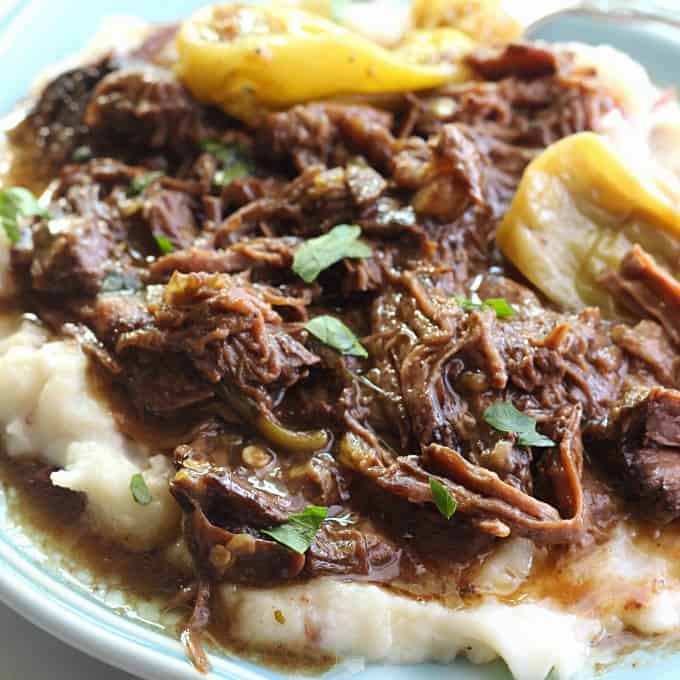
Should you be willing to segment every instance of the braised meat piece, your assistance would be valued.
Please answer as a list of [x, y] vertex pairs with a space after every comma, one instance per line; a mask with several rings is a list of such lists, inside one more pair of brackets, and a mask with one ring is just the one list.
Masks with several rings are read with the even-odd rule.
[[189, 143], [198, 141], [201, 136], [200, 119], [201, 109], [177, 81], [169, 70], [148, 65], [141, 67], [120, 69], [109, 74], [97, 83], [84, 112], [84, 123], [100, 137], [106, 137], [109, 144], [116, 138], [123, 138], [128, 145], [138, 144], [150, 149], [172, 148], [176, 150]]
[[653, 388], [646, 397], [635, 404], [624, 408], [618, 422], [619, 443], [611, 456], [611, 464], [622, 477], [625, 490], [636, 506], [656, 519], [669, 522], [680, 517], [680, 392], [661, 388]]
[[638, 245], [635, 245], [622, 261], [619, 273], [609, 272], [602, 278], [603, 282], [622, 306], [639, 317], [649, 317], [660, 323], [676, 346], [680, 347], [680, 283], [657, 265], [653, 258]]
[[485, 80], [494, 81], [510, 77], [516, 77], [530, 80], [542, 77], [555, 75], [560, 68], [559, 59], [553, 51], [528, 44], [517, 43], [501, 48], [483, 48], [470, 55], [466, 60]]
[[299, 173], [314, 165], [336, 166], [345, 164], [352, 155], [359, 154], [381, 167], [388, 163], [391, 156], [393, 139], [391, 131], [392, 117], [389, 113], [367, 106], [352, 106], [337, 104], [315, 103], [295, 107], [285, 112], [270, 114], [258, 136], [258, 147], [263, 158], [290, 158]]
[[[634, 372], [637, 381], [650, 385], [656, 382], [668, 387], [680, 388], [680, 355], [662, 326], [653, 321], [643, 320], [633, 327], [622, 324], [615, 325], [611, 331], [612, 340], [627, 353], [634, 363]], [[651, 373], [648, 379], [645, 373]]]
[[59, 219], [44, 221], [33, 233], [34, 254], [31, 269], [32, 284], [35, 290], [48, 293], [69, 293], [79, 295], [91, 294], [96, 292], [104, 275], [104, 266], [110, 255], [111, 243], [108, 237], [106, 224], [95, 217], [67, 217]]
[[96, 63], [64, 72], [49, 83], [43, 91], [29, 115], [10, 134], [12, 141], [22, 147], [33, 146], [36, 159], [40, 158], [43, 166], [46, 160], [52, 168], [69, 162], [75, 149], [86, 141], [89, 130], [84, 120], [84, 113], [98, 83], [115, 68], [112, 60], [108, 57]]
[[255, 398], [268, 402], [265, 388], [270, 386], [287, 387], [300, 380], [319, 359], [292, 334], [286, 331], [281, 316], [274, 308], [292, 307], [304, 315], [305, 300], [287, 298], [267, 287], [240, 282], [225, 274], [175, 274], [165, 287], [160, 300], [149, 305], [154, 319], [153, 326], [125, 333], [118, 340], [116, 350], [121, 353], [136, 349], [165, 354], [169, 352], [183, 354], [208, 382], [214, 384], [225, 378]]
[[151, 234], [155, 239], [166, 239], [175, 248], [186, 248], [192, 245], [198, 234], [198, 228], [194, 216], [194, 204], [191, 196], [184, 192], [161, 189], [148, 191], [142, 209], [143, 219], [148, 223]]

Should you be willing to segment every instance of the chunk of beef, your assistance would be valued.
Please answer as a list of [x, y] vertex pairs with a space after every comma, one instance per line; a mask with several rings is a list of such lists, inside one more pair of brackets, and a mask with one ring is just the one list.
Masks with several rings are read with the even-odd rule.
[[142, 214], [149, 226], [150, 231], [153, 237], [167, 239], [177, 249], [187, 248], [192, 245], [198, 233], [198, 228], [194, 215], [194, 205], [191, 196], [183, 192], [163, 189], [159, 189], [146, 192], [142, 210]]
[[652, 318], [661, 324], [672, 341], [680, 348], [680, 283], [656, 263], [653, 258], [637, 244], [625, 255], [618, 273], [612, 272], [606, 273], [602, 280], [605, 285], [612, 293], [617, 301], [630, 311], [642, 318]]
[[84, 142], [88, 133], [88, 127], [84, 120], [84, 114], [93, 92], [99, 82], [115, 68], [112, 60], [108, 57], [98, 62], [64, 72], [49, 83], [40, 95], [36, 103], [26, 119], [10, 133], [11, 141], [23, 147], [34, 147], [36, 159], [40, 158], [42, 167], [47, 160], [48, 167], [56, 167], [69, 161], [75, 148]]
[[500, 48], [481, 48], [466, 58], [466, 62], [486, 80], [495, 81], [510, 77], [516, 77], [529, 80], [541, 77], [555, 75], [559, 69], [558, 57], [554, 51], [529, 44], [516, 43]]
[[[289, 515], [304, 509], [306, 500], [296, 493], [276, 494], [266, 491], [267, 486], [253, 470], [246, 466], [237, 457], [238, 446], [234, 445], [235, 438], [226, 433], [216, 424], [206, 424], [197, 438], [189, 444], [178, 447], [174, 457], [182, 469], [181, 484], [185, 489], [191, 488], [191, 496], [211, 520], [223, 527], [235, 529], [245, 526], [261, 529], [285, 522]], [[270, 481], [272, 490], [278, 488]]]
[[624, 487], [629, 498], [635, 503], [635, 507], [662, 521], [671, 521], [680, 517], [680, 392], [661, 388], [654, 388], [638, 403], [624, 408], [618, 421], [619, 441], [615, 451], [611, 455], [611, 464], [622, 476]]
[[148, 309], [146, 301], [141, 294], [133, 294], [129, 292], [120, 292], [116, 293], [100, 293], [93, 302], [79, 308], [80, 319], [88, 325], [99, 339], [109, 348], [114, 348], [121, 334], [142, 328], [152, 323], [153, 319]]
[[226, 378], [256, 398], [265, 399], [264, 386], [286, 387], [293, 384], [306, 374], [308, 368], [320, 360], [284, 328], [281, 316], [272, 307], [300, 304], [299, 300], [289, 299], [272, 289], [243, 284], [225, 274], [175, 274], [165, 288], [161, 300], [149, 306], [154, 319], [154, 326], [121, 335], [117, 345], [118, 353], [137, 348], [159, 353], [178, 353], [188, 358], [199, 373], [210, 383], [217, 383]]
[[180, 354], [172, 353], [161, 354], [157, 352], [139, 350], [125, 353], [120, 359], [124, 369], [119, 379], [126, 389], [132, 403], [140, 414], [149, 413], [163, 417], [175, 417], [186, 412], [189, 408], [203, 403], [214, 397], [214, 391], [211, 385], [205, 381], [188, 360]]
[[[430, 143], [432, 154], [422, 171], [422, 181], [413, 199], [413, 205], [416, 211], [425, 215], [448, 221], [456, 221], [471, 204], [481, 207], [485, 206], [485, 191], [482, 159], [476, 147], [456, 125], [447, 125]], [[486, 215], [487, 219], [490, 212], [487, 208]]]
[[90, 295], [97, 292], [104, 273], [104, 266], [111, 252], [111, 243], [107, 235], [107, 224], [94, 217], [67, 217], [42, 222], [33, 234], [34, 248], [33, 261], [31, 267], [32, 286], [36, 290], [49, 293], [66, 293], [80, 295]]
[[126, 146], [140, 146], [147, 149], [160, 149], [165, 148], [180, 149], [190, 143], [194, 143], [201, 137], [200, 108], [169, 70], [148, 66], [123, 68], [109, 74], [97, 83], [85, 110], [84, 123], [110, 144], [112, 137], [124, 141]]
[[[569, 134], [594, 129], [601, 118], [615, 107], [615, 102], [601, 82], [594, 76], [574, 73], [566, 66], [553, 74], [527, 79], [527, 63], [521, 76], [504, 77], [496, 82], [478, 81], [444, 87], [432, 100], [426, 99], [422, 104], [422, 113], [417, 122], [415, 129], [418, 134], [429, 135], [440, 129], [442, 125], [452, 122], [469, 125], [479, 134], [520, 147], [544, 147]], [[510, 66], [519, 68], [520, 62], [505, 59], [507, 53], [497, 62], [477, 61], [481, 68], [488, 67], [491, 76], [509, 73]], [[537, 71], [553, 68], [554, 60], [543, 58], [535, 64]], [[509, 52], [519, 54], [524, 48], [514, 48]]]
[[351, 162], [345, 166], [328, 169], [321, 165], [309, 166], [294, 180], [284, 187], [278, 195], [257, 200], [244, 206], [225, 219], [216, 231], [215, 240], [217, 246], [221, 247], [241, 241], [247, 236], [254, 237], [293, 234], [308, 237], [324, 233], [340, 223], [360, 222], [361, 212], [377, 201], [386, 186], [386, 182], [374, 171], [363, 164]]
[[[680, 356], [677, 350], [671, 343], [663, 327], [654, 321], [644, 320], [632, 327], [620, 323], [613, 327], [611, 333], [612, 340], [630, 356], [637, 360], [641, 369], [648, 369], [652, 375], [652, 382], [658, 382], [667, 387], [680, 387]], [[641, 370], [635, 370], [636, 376], [640, 382], [646, 383]]]
[[399, 574], [402, 551], [367, 522], [358, 527], [344, 527], [331, 519], [322, 526], [308, 552], [305, 566], [304, 573], [311, 576], [328, 575], [362, 577], [373, 582], [390, 582]]
[[288, 549], [271, 540], [265, 540], [244, 532], [232, 532], [222, 528], [210, 521], [192, 496], [193, 489], [185, 476], [180, 472], [172, 482], [170, 487], [173, 494], [185, 511], [184, 522], [184, 533], [186, 542], [199, 572], [212, 580], [259, 585], [271, 584], [291, 579], [299, 575], [305, 564], [305, 556]]
[[291, 158], [296, 169], [300, 172], [311, 166], [320, 164], [326, 166], [344, 165], [353, 154], [361, 154], [381, 168], [389, 161], [393, 139], [390, 130], [393, 119], [389, 113], [367, 106], [358, 106], [327, 103], [314, 103], [294, 107], [284, 112], [270, 114], [257, 137], [260, 155], [266, 159]]

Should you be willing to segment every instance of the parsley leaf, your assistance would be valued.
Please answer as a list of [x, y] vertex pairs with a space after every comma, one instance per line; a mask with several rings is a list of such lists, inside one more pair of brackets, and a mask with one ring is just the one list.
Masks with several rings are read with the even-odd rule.
[[32, 216], [36, 216], [48, 217], [47, 211], [41, 207], [34, 195], [27, 189], [20, 187], [11, 187], [0, 191], [0, 223], [11, 242], [15, 244], [21, 239], [21, 231], [18, 218]]
[[132, 180], [127, 192], [128, 197], [137, 196], [141, 194], [154, 182], [163, 176], [164, 173], [159, 171], [152, 171], [150, 172], [136, 175]]
[[263, 534], [297, 553], [304, 554], [311, 545], [321, 525], [326, 518], [329, 510], [325, 507], [310, 505], [300, 513], [293, 514], [289, 517], [287, 522], [279, 526], [266, 530], [262, 530]]
[[483, 301], [483, 306], [492, 308], [496, 313], [497, 318], [507, 318], [512, 316], [515, 314], [515, 310], [509, 302], [503, 298], [488, 298]]
[[216, 172], [214, 176], [214, 184], [221, 187], [229, 185], [234, 180], [250, 176], [253, 173], [248, 169], [247, 165], [240, 161], [236, 161], [223, 169]]
[[432, 477], [430, 479], [430, 487], [432, 495], [432, 498], [439, 512], [449, 521], [457, 509], [457, 503], [448, 490], [436, 479]]
[[154, 235], [154, 238], [159, 249], [163, 254], [167, 254], [174, 251], [174, 246], [172, 242], [167, 237], [160, 235]]
[[296, 250], [292, 268], [295, 273], [307, 283], [313, 282], [321, 272], [346, 257], [353, 258], [368, 258], [373, 254], [370, 246], [358, 240], [362, 229], [356, 225], [341, 224], [335, 227], [326, 234], [306, 241]]
[[93, 156], [93, 152], [91, 148], [87, 145], [83, 145], [76, 148], [73, 152], [71, 158], [73, 162], [78, 163], [83, 163], [90, 160]]
[[335, 317], [327, 315], [321, 315], [312, 319], [305, 325], [305, 329], [309, 331], [312, 335], [325, 344], [337, 350], [342, 354], [356, 356], [364, 358], [368, 357], [368, 353], [351, 330], [341, 321]]
[[223, 164], [223, 168], [217, 171], [214, 176], [213, 181], [216, 186], [228, 186], [233, 180], [250, 176], [255, 172], [255, 164], [247, 148], [243, 145], [236, 142], [228, 143], [209, 139], [205, 139], [200, 142], [201, 148], [206, 152], [214, 156], [219, 162]]
[[141, 473], [136, 473], [131, 477], [130, 484], [130, 491], [135, 502], [143, 506], [148, 505], [153, 501], [152, 496]]
[[484, 308], [490, 308], [495, 310], [497, 318], [509, 318], [515, 314], [515, 308], [503, 298], [490, 298], [483, 300], [473, 300], [460, 296], [455, 296], [455, 300], [464, 311], [480, 310]]
[[0, 222], [7, 236], [12, 244], [17, 244], [21, 239], [21, 231], [18, 226], [16, 222], [0, 216]]
[[556, 443], [536, 431], [536, 420], [517, 410], [511, 402], [499, 400], [488, 407], [483, 414], [484, 421], [498, 431], [514, 433], [519, 435], [518, 443], [526, 446], [549, 447]]

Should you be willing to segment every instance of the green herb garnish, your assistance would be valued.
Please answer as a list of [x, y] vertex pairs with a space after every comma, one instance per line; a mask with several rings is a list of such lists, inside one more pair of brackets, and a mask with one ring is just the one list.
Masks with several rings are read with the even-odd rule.
[[174, 251], [174, 246], [172, 242], [167, 237], [160, 235], [154, 235], [154, 238], [159, 249], [163, 254], [168, 254]]
[[430, 479], [430, 487], [432, 495], [432, 498], [439, 512], [449, 521], [457, 509], [457, 503], [448, 490], [436, 479], [432, 477]]
[[514, 433], [519, 435], [518, 443], [526, 446], [547, 447], [554, 446], [555, 442], [536, 431], [536, 421], [532, 418], [517, 410], [510, 401], [497, 401], [486, 409], [483, 415], [485, 422], [498, 431]]
[[335, 227], [328, 233], [306, 241], [296, 250], [292, 267], [293, 271], [307, 283], [313, 282], [321, 272], [344, 258], [369, 258], [372, 254], [372, 250], [367, 244], [358, 240], [362, 230], [359, 226], [342, 224]]
[[15, 244], [19, 242], [21, 238], [21, 230], [19, 221], [20, 217], [37, 216], [48, 217], [47, 211], [41, 207], [34, 195], [27, 189], [20, 187], [11, 187], [0, 191], [0, 223], [11, 242]]
[[498, 318], [507, 318], [515, 315], [515, 308], [503, 298], [490, 298], [483, 300], [473, 300], [459, 296], [455, 296], [455, 300], [464, 311], [468, 311], [479, 310], [485, 308], [490, 308], [494, 310]]
[[304, 554], [310, 547], [322, 523], [327, 518], [328, 508], [312, 505], [305, 508], [302, 512], [291, 515], [286, 523], [261, 532], [280, 544], [300, 554]]
[[159, 171], [152, 171], [150, 172], [137, 175], [133, 178], [128, 189], [127, 194], [130, 198], [141, 194], [154, 182], [161, 178], [165, 174]]
[[216, 172], [214, 176], [214, 184], [221, 187], [229, 185], [234, 180], [250, 176], [252, 172], [245, 163], [239, 161], [235, 161], [223, 169]]
[[205, 139], [200, 142], [201, 148], [215, 157], [219, 162], [223, 164], [223, 168], [217, 171], [214, 176], [213, 181], [216, 186], [226, 186], [236, 179], [247, 177], [252, 175], [255, 170], [255, 164], [249, 152], [245, 146], [236, 142], [228, 143], [215, 140]]
[[76, 163], [81, 163], [85, 162], [89, 160], [93, 157], [93, 150], [88, 146], [84, 145], [76, 148], [73, 152], [71, 158]]
[[364, 358], [368, 357], [368, 353], [351, 330], [341, 321], [335, 317], [327, 315], [321, 315], [312, 319], [305, 325], [305, 329], [322, 342], [337, 350], [342, 354], [360, 357]]
[[150, 504], [152, 501], [152, 496], [141, 473], [136, 473], [131, 477], [130, 484], [130, 491], [135, 502], [144, 506]]

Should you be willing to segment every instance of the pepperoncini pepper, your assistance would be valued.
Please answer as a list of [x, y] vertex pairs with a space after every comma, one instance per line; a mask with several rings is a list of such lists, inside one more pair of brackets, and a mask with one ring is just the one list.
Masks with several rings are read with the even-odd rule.
[[637, 243], [654, 257], [660, 265], [677, 277], [680, 273], [680, 214], [673, 199], [655, 181], [642, 179], [602, 137], [592, 133], [580, 133], [566, 138], [548, 148], [528, 166], [509, 210], [497, 231], [497, 241], [502, 251], [527, 278], [551, 299], [569, 309], [579, 309], [588, 305], [599, 305], [606, 317], [617, 318], [621, 313], [600, 279], [608, 270], [617, 270], [625, 254]]
[[[419, 36], [418, 61], [408, 61], [414, 50], [391, 51], [320, 16], [292, 8], [231, 4], [204, 8], [183, 24], [178, 34], [178, 76], [198, 99], [216, 104], [235, 117], [250, 121], [257, 120], [263, 109], [276, 109], [311, 100], [345, 94], [377, 94], [430, 88], [467, 77], [467, 70], [459, 60], [433, 63], [432, 55], [443, 52], [435, 44], [429, 53], [423, 45], [424, 38]], [[465, 38], [458, 37], [455, 49], [460, 50]], [[449, 33], [448, 39], [438, 38], [450, 45], [453, 39]]]

